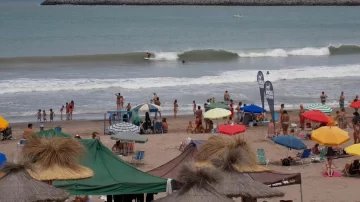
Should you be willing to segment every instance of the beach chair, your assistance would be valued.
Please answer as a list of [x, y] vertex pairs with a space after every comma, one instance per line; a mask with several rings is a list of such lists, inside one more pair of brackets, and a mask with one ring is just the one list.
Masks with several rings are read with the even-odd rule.
[[325, 146], [321, 151], [319, 156], [316, 156], [312, 158], [311, 159], [312, 162], [324, 162], [325, 160], [325, 156], [327, 152], [327, 147]]
[[310, 156], [311, 154], [311, 149], [305, 149], [299, 158], [300, 158], [301, 163], [304, 164], [306, 162], [312, 163], [311, 162]]
[[262, 147], [261, 149], [257, 149], [257, 153], [258, 163], [262, 165], [266, 165], [267, 166], [269, 162], [269, 161], [266, 157], [265, 151]]
[[164, 133], [163, 129], [162, 128], [162, 122], [155, 122], [154, 127], [155, 134], [156, 133]]
[[137, 164], [143, 160], [145, 155], [145, 151], [138, 151], [134, 154], [136, 155], [134, 157], [133, 155], [132, 162], [136, 162], [134, 163]]

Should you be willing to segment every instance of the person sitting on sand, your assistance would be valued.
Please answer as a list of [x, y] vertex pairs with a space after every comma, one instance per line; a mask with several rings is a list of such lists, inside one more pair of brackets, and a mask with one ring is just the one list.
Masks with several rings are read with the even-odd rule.
[[283, 134], [286, 135], [288, 131], [289, 124], [290, 118], [286, 110], [284, 110], [281, 116], [280, 121], [282, 126]]
[[328, 175], [326, 176], [332, 177], [334, 173], [334, 169], [337, 167], [334, 163], [332, 158], [327, 158], [327, 161], [324, 166], [323, 171]]
[[116, 141], [116, 142], [113, 146], [111, 150], [114, 152], [119, 152], [123, 149], [122, 145], [120, 141]]
[[321, 154], [320, 153], [319, 145], [317, 142], [312, 149], [311, 152], [312, 150], [312, 154], [317, 155]]
[[200, 118], [196, 118], [195, 127], [193, 131], [191, 132], [194, 133], [203, 133], [204, 131], [204, 129], [202, 125], [202, 119]]
[[167, 133], [168, 131], [168, 124], [166, 120], [166, 118], [162, 118], [162, 127], [163, 133]]
[[343, 172], [352, 175], [360, 174], [360, 167], [359, 160], [354, 160], [353, 162], [349, 164], [349, 163], [346, 164], [344, 169]]
[[191, 133], [194, 129], [194, 126], [192, 122], [193, 121], [189, 121], [188, 127], [187, 127], [186, 131], [187, 133]]

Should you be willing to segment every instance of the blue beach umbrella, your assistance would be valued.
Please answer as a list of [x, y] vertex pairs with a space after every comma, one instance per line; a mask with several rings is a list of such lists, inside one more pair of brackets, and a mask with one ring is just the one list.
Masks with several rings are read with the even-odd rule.
[[6, 161], [7, 161], [6, 156], [2, 153], [0, 153], [0, 166], [1, 168]]
[[155, 112], [162, 111], [162, 108], [160, 106], [152, 104], [141, 104], [137, 106], [132, 109], [137, 112], [137, 111], [148, 112]]
[[300, 150], [305, 149], [307, 149], [306, 145], [304, 144], [300, 138], [294, 136], [286, 135], [282, 135], [284, 136], [280, 136], [272, 138], [273, 139], [271, 140], [277, 144], [284, 146], [290, 149]]
[[241, 107], [241, 110], [245, 111], [243, 112], [254, 113], [263, 113], [267, 111], [261, 107], [260, 107], [256, 105], [252, 104], [244, 107]]

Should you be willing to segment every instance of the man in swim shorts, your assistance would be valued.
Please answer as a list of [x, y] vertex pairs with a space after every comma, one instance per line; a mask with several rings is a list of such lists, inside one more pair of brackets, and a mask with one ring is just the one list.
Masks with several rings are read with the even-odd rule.
[[322, 104], [325, 105], [327, 96], [323, 91], [321, 95], [320, 94], [320, 99]]
[[345, 99], [344, 92], [341, 92], [341, 94], [339, 100], [340, 109], [344, 108]]

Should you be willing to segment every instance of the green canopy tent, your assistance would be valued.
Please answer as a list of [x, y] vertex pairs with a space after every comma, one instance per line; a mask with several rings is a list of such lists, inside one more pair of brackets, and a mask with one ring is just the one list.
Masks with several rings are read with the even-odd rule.
[[88, 150], [87, 154], [82, 161], [81, 164], [93, 170], [95, 174], [92, 178], [81, 180], [55, 181], [52, 183], [57, 187], [67, 190], [72, 195], [115, 195], [132, 194], [155, 193], [165, 192], [166, 188], [167, 180], [162, 178], [156, 177], [141, 171], [129, 165], [120, 159], [99, 141], [91, 139], [81, 139], [80, 141]]
[[230, 106], [227, 105], [222, 103], [211, 103], [213, 104], [209, 104], [205, 107], [211, 109], [217, 108], [220, 108], [230, 110]]
[[50, 130], [45, 130], [37, 132], [35, 134], [41, 137], [48, 138], [54, 137], [58, 137], [71, 138], [72, 136], [68, 134], [57, 131], [53, 129], [48, 129]]

